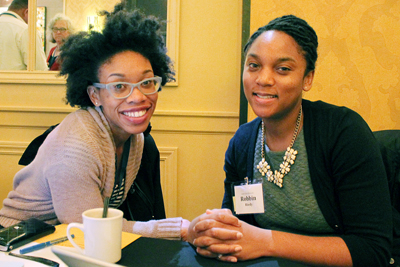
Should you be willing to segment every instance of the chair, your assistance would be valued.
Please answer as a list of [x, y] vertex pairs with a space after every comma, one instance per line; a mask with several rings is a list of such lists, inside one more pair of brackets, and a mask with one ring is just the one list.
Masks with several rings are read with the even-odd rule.
[[50, 127], [42, 134], [34, 139], [28, 146], [21, 157], [18, 163], [19, 165], [23, 165], [25, 166], [31, 163], [36, 156], [37, 152], [39, 148], [46, 138], [47, 136], [58, 124], [57, 124]]
[[392, 255], [395, 260], [395, 264], [399, 265], [400, 261], [400, 130], [384, 130], [373, 132], [379, 144], [387, 175], [388, 180], [391, 199], [393, 214], [393, 244]]

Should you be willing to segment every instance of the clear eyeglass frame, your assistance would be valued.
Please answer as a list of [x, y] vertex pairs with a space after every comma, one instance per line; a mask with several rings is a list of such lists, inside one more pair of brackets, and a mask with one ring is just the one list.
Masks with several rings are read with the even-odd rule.
[[[129, 97], [132, 93], [134, 89], [135, 88], [136, 88], [144, 95], [151, 95], [160, 92], [161, 90], [162, 77], [156, 76], [151, 78], [145, 79], [137, 83], [119, 82], [115, 82], [106, 84], [100, 83], [93, 83], [93, 85], [97, 88], [103, 88], [107, 89], [112, 96], [116, 99], [124, 99]], [[129, 93], [125, 96], [121, 97], [115, 95], [112, 89], [113, 85], [114, 87], [116, 85], [129, 85], [130, 89]], [[145, 92], [143, 89], [143, 84], [145, 84], [150, 81], [154, 82], [154, 92]]]

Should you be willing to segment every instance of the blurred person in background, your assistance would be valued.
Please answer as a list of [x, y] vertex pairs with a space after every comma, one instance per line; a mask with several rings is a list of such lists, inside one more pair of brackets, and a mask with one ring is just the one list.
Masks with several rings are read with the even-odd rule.
[[[28, 63], [28, 46], [29, 42], [28, 19], [28, 0], [14, 0], [9, 7], [7, 12], [0, 14], [0, 70], [26, 70]], [[45, 54], [39, 34], [36, 34], [36, 63], [35, 70], [48, 70], [47, 66]]]
[[50, 51], [48, 55], [47, 62], [49, 70], [60, 70], [60, 63], [59, 59], [60, 49], [70, 35], [74, 33], [74, 29], [71, 22], [70, 18], [60, 13], [57, 13], [50, 22], [48, 26], [48, 37], [51, 42], [56, 44]]

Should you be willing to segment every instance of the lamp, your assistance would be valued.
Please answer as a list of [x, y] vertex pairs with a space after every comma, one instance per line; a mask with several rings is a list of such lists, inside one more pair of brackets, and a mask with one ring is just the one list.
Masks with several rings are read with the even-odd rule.
[[93, 30], [97, 31], [99, 30], [98, 23], [98, 16], [87, 16], [87, 27], [89, 32]]

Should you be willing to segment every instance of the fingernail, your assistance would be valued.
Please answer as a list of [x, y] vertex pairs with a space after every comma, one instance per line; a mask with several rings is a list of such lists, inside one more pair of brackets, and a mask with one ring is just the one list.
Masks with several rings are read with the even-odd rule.
[[237, 262], [237, 259], [235, 258], [230, 258], [229, 261], [235, 263], [233, 262]]
[[237, 246], [236, 248], [235, 246], [235, 252], [238, 252], [242, 251], [242, 247], [241, 246]]
[[241, 239], [243, 236], [244, 235], [240, 232], [238, 232], [237, 235], [237, 239]]

